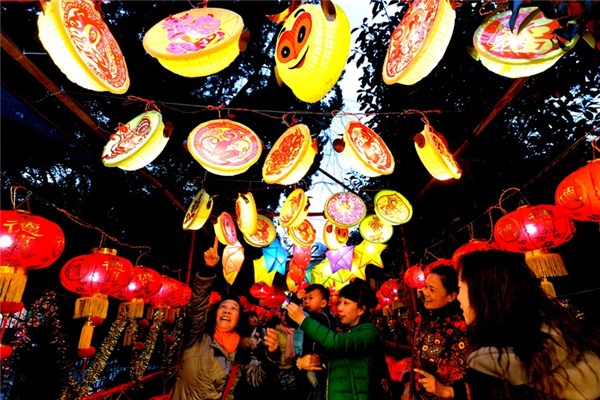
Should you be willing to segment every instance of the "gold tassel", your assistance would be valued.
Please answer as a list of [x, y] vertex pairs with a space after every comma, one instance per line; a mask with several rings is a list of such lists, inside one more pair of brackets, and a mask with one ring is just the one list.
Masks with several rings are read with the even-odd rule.
[[92, 338], [94, 329], [94, 326], [90, 317], [83, 326], [81, 332], [78, 347], [78, 349], [86, 349], [90, 347], [91, 347]]
[[542, 249], [532, 251], [525, 253], [525, 259], [526, 263], [536, 276], [537, 278], [567, 276], [569, 271], [567, 271], [562, 258], [559, 253], [549, 253], [549, 251]]
[[135, 320], [130, 318], [123, 338], [123, 345], [125, 346], [129, 346], [133, 344], [135, 340], [137, 331], [137, 324]]
[[25, 270], [7, 266], [0, 266], [0, 301], [20, 302], [27, 282], [27, 277]]
[[91, 297], [81, 297], [76, 300], [74, 315], [74, 318], [90, 317], [94, 316], [106, 319], [107, 314], [109, 305], [108, 296], [100, 294], [97, 294]]
[[555, 289], [552, 283], [545, 277], [544, 276], [541, 280], [541, 287], [548, 297], [552, 298], [556, 298], [557, 296]]
[[134, 319], [143, 317], [144, 308], [144, 304], [143, 299], [134, 299], [130, 302], [124, 302], [119, 305], [119, 313], [121, 308], [125, 308], [127, 317]]

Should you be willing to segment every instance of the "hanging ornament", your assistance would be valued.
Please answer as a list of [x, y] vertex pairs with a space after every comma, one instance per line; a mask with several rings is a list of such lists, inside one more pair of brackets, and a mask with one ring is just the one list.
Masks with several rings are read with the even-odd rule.
[[122, 53], [107, 25], [103, 21], [94, 1], [90, 0], [51, 0], [42, 3], [43, 11], [38, 17], [39, 39], [57, 67], [74, 83], [86, 89], [97, 91], [107, 91], [117, 94], [122, 94], [126, 92], [130, 83], [126, 64]]
[[238, 242], [231, 245], [226, 245], [222, 256], [223, 273], [226, 281], [232, 286], [242, 266], [243, 262], [245, 258], [245, 251], [242, 245]]
[[390, 240], [393, 234], [393, 226], [381, 219], [375, 214], [371, 214], [362, 220], [359, 226], [359, 232], [364, 239], [374, 243], [384, 243]]
[[294, 184], [303, 178], [310, 168], [318, 151], [317, 143], [316, 139], [311, 141], [310, 131], [307, 125], [299, 124], [291, 127], [276, 141], [269, 152], [263, 165], [262, 174], [264, 181], [271, 184], [275, 183], [283, 185], [289, 185]]
[[45, 268], [53, 264], [61, 255], [65, 246], [64, 234], [61, 228], [53, 222], [24, 210], [0, 210], [0, 303], [20, 303], [27, 281], [27, 271]]
[[108, 167], [118, 167], [123, 170], [130, 171], [137, 170], [144, 167], [155, 160], [167, 145], [172, 127], [170, 124], [169, 129], [165, 130], [165, 125], [162, 121], [162, 117], [161, 113], [155, 110], [150, 110], [139, 115], [126, 124], [120, 124], [103, 149], [102, 158], [102, 163]]
[[299, 246], [310, 247], [315, 243], [316, 239], [316, 231], [311, 222], [305, 219], [301, 224], [296, 227], [289, 227], [287, 231], [289, 237], [293, 243]]
[[262, 251], [264, 258], [265, 265], [268, 272], [272, 272], [275, 271], [283, 275], [285, 274], [285, 270], [288, 254], [281, 244], [279, 240], [274, 240], [268, 247], [262, 248]]
[[425, 275], [420, 265], [416, 265], [408, 268], [405, 273], [403, 279], [406, 284], [410, 287], [414, 289], [422, 289], [425, 285]]
[[288, 195], [281, 208], [279, 216], [279, 224], [284, 227], [296, 227], [302, 223], [306, 218], [308, 214], [310, 206], [310, 202], [303, 189], [297, 188]]
[[208, 171], [217, 175], [230, 176], [241, 174], [258, 161], [262, 152], [262, 144], [260, 138], [249, 128], [242, 124], [226, 119], [219, 119], [202, 123], [194, 128], [188, 137], [188, 146], [190, 153], [197, 162]]
[[340, 227], [335, 225], [330, 221], [326, 220], [324, 225], [323, 234], [323, 239], [326, 246], [329, 250], [336, 250], [347, 243], [349, 236], [349, 228]]
[[350, 271], [352, 267], [352, 262], [354, 250], [354, 246], [343, 246], [336, 250], [328, 250], [325, 252], [329, 262], [332, 273], [334, 273], [341, 269], [345, 269]]
[[255, 232], [257, 228], [258, 219], [256, 205], [252, 193], [249, 192], [245, 194], [239, 193], [235, 204], [235, 208], [238, 226], [242, 234], [251, 234]]
[[382, 296], [392, 300], [398, 300], [398, 297], [401, 290], [399, 281], [397, 278], [393, 278], [387, 280], [381, 284], [381, 286], [379, 290]]
[[510, 21], [514, 18], [512, 9], [491, 16], [476, 30], [473, 39], [474, 46], [483, 65], [492, 72], [508, 78], [518, 78], [534, 75], [542, 72], [551, 67], [576, 44], [580, 35], [576, 35], [570, 40], [565, 40], [554, 32], [562, 29], [560, 22], [556, 19], [549, 19], [536, 7], [520, 7], [513, 28]]
[[341, 192], [332, 195], [327, 199], [324, 208], [324, 214], [327, 219], [335, 225], [337, 226], [349, 228], [358, 225], [365, 216], [366, 214], [366, 207], [362, 199], [358, 195], [347, 192]]
[[323, 0], [320, 5], [314, 4], [303, 4], [291, 15], [286, 19], [277, 39], [275, 54], [275, 75], [284, 83], [291, 88], [293, 92], [300, 100], [311, 103], [321, 100], [337, 82], [343, 71], [349, 54], [351, 38], [350, 26], [346, 15], [342, 9], [328, 0]]
[[265, 282], [261, 281], [254, 283], [250, 288], [250, 294], [255, 298], [259, 300], [261, 300], [265, 298], [265, 297], [274, 293], [274, 290], [272, 286]]
[[312, 251], [311, 247], [307, 246], [303, 246], [293, 245], [293, 254], [292, 261], [297, 265], [303, 269], [307, 267], [311, 260], [312, 256]]
[[374, 210], [376, 215], [384, 221], [392, 225], [399, 225], [408, 222], [411, 218], [413, 213], [412, 206], [404, 196], [398, 192], [388, 189], [384, 189], [377, 193], [374, 199]]
[[449, 149], [448, 145], [444, 137], [438, 132], [426, 121], [423, 131], [414, 136], [415, 146], [418, 155], [421, 161], [430, 174], [436, 179], [441, 180], [447, 180], [451, 178], [458, 179], [462, 176], [462, 172]]
[[383, 268], [383, 263], [381, 259], [381, 252], [387, 248], [387, 244], [372, 243], [364, 239], [360, 244], [355, 246], [354, 251], [355, 256], [356, 254], [356, 263], [359, 267], [363, 267], [367, 265], [367, 264], [371, 264], [381, 268]]
[[236, 230], [234, 221], [230, 214], [224, 211], [219, 215], [216, 223], [213, 224], [213, 226], [216, 237], [221, 244], [226, 245], [234, 245], [238, 242]]
[[258, 214], [257, 217], [257, 228], [255, 232], [251, 234], [243, 234], [245, 241], [251, 246], [260, 248], [267, 246], [275, 240], [277, 234], [275, 227], [273, 223], [268, 217]]
[[363, 124], [356, 121], [351, 121], [346, 124], [344, 135], [344, 139], [345, 145], [343, 153], [345, 157], [347, 157], [351, 167], [358, 172], [369, 177], [376, 177], [393, 173], [395, 166], [395, 161], [391, 152], [379, 135]]
[[211, 75], [221, 71], [231, 64], [239, 54], [242, 34], [244, 23], [241, 17], [233, 11], [211, 7], [196, 8], [167, 17], [149, 29], [143, 38], [143, 47], [152, 56], [157, 59], [162, 66], [172, 72], [185, 77], [199, 77]]
[[585, 221], [600, 222], [600, 158], [589, 162], [569, 175], [560, 182], [555, 192], [555, 204], [572, 219], [580, 221]]
[[[147, 319], [154, 320], [150, 329], [150, 333], [161, 325], [163, 321], [162, 317], [158, 320], [155, 319], [158, 314], [164, 317], [164, 322], [169, 323], [174, 323], [175, 319], [179, 314], [180, 308], [189, 304], [192, 294], [191, 288], [186, 284], [176, 279], [163, 275], [161, 277], [161, 287], [156, 294], [146, 300], [150, 306], [147, 311]], [[150, 357], [153, 344], [149, 334], [144, 350], [149, 352], [146, 357]]]
[[315, 283], [325, 285], [330, 278], [332, 274], [329, 258], [324, 258], [319, 262], [313, 265], [311, 265], [307, 271], [307, 278], [310, 283]]
[[399, 24], [392, 33], [384, 62], [383, 77], [384, 82], [389, 85], [396, 83], [407, 85], [413, 85], [428, 75], [437, 65], [443, 57], [452, 36], [455, 22], [455, 12], [449, 0], [414, 0], [410, 5]]
[[210, 215], [213, 205], [213, 201], [210, 195], [202, 188], [197, 194], [188, 208], [183, 221], [183, 230], [197, 230], [203, 227]]
[[125, 308], [127, 318], [142, 318], [144, 309], [144, 301], [157, 293], [161, 287], [161, 277], [158, 272], [150, 268], [143, 266], [137, 265], [132, 267], [129, 283], [120, 288], [110, 295], [125, 302], [120, 304], [119, 308]]
[[254, 279], [256, 284], [262, 282], [267, 285], [272, 286], [274, 278], [276, 271], [269, 272], [267, 269], [264, 256], [262, 256], [258, 259], [253, 260], [254, 272]]
[[306, 275], [305, 267], [303, 267], [299, 265], [292, 259], [289, 264], [288, 271], [288, 277], [291, 279], [297, 284], [301, 283], [305, 279]]

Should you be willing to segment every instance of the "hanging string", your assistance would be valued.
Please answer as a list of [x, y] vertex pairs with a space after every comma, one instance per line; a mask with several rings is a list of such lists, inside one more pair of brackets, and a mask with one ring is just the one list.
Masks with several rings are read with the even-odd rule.
[[[13, 207], [13, 210], [17, 210], [24, 204], [28, 205], [27, 206], [27, 211], [30, 211], [29, 199], [32, 193], [22, 186], [13, 186], [11, 187], [10, 188], [10, 197], [11, 203]], [[17, 193], [17, 192], [20, 189], [27, 191], [25, 197], [22, 202], [17, 205], [16, 203]]]

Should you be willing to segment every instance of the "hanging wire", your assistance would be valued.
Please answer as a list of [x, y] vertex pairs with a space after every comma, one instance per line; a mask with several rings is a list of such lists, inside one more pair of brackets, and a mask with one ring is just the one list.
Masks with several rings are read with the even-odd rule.
[[[32, 193], [32, 192], [27, 190], [25, 187], [21, 186], [14, 186], [10, 187], [10, 198], [13, 209], [13, 210], [17, 210], [24, 204], [28, 205], [27, 206], [27, 210], [29, 213], [30, 209], [29, 199]], [[16, 202], [17, 197], [17, 193], [19, 189], [25, 190], [26, 192], [25, 196], [22, 202], [18, 204]]]

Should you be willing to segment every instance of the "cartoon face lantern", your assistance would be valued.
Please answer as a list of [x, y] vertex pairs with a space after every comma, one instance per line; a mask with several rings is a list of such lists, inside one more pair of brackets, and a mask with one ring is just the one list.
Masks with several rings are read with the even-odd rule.
[[275, 57], [277, 75], [293, 92], [300, 100], [311, 103], [317, 102], [324, 97], [337, 82], [345, 66], [349, 53], [351, 38], [349, 22], [344, 12], [339, 6], [335, 6], [335, 15], [326, 15], [325, 6], [306, 4], [301, 6], [287, 18], [278, 36]]

